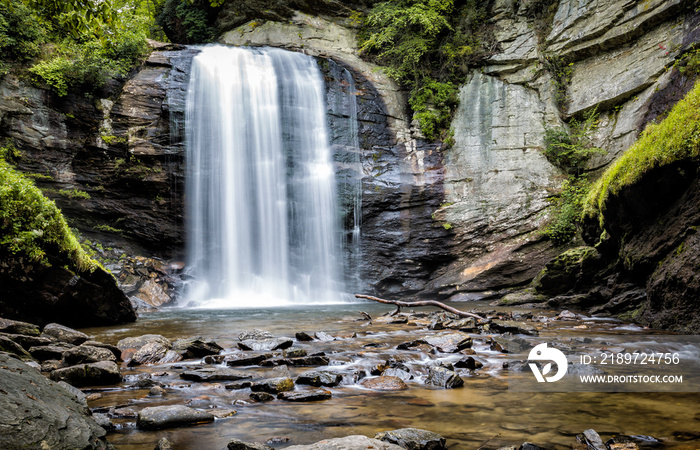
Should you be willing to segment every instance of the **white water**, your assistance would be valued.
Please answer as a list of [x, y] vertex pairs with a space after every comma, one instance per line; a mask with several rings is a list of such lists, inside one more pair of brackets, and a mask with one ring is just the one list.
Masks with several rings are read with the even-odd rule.
[[193, 278], [185, 297], [187, 303], [211, 308], [275, 306], [285, 304], [342, 302], [340, 234], [337, 224], [335, 182], [326, 124], [323, 81], [315, 60], [302, 54], [275, 49], [251, 49], [207, 46], [194, 58], [188, 92], [186, 117], [188, 266], [193, 269]]

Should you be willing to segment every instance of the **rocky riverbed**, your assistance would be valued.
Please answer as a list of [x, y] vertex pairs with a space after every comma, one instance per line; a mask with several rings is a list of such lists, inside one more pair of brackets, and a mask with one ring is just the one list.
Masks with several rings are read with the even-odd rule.
[[439, 448], [462, 449], [566, 447], [587, 448], [639, 448], [651, 445], [682, 448], [697, 445], [700, 431], [696, 409], [698, 394], [521, 393], [508, 388], [508, 378], [523, 373], [523, 356], [541, 337], [561, 336], [561, 343], [569, 346], [596, 347], [587, 334], [636, 335], [654, 333], [632, 325], [560, 311], [497, 308], [482, 304], [475, 310], [484, 319], [460, 318], [447, 312], [426, 309], [394, 314], [390, 308], [372, 303], [299, 309], [226, 311], [172, 310], [143, 315], [136, 325], [75, 331], [53, 323], [43, 328], [4, 320], [1, 349], [25, 361], [24, 365], [3, 355], [2, 380], [19, 364], [36, 377], [40, 372], [58, 383], [45, 388], [65, 396], [67, 390], [84, 408], [85, 438], [104, 444], [105, 435], [118, 449], [180, 448], [255, 448], [305, 446], [325, 439], [330, 443], [307, 448], [390, 448]]

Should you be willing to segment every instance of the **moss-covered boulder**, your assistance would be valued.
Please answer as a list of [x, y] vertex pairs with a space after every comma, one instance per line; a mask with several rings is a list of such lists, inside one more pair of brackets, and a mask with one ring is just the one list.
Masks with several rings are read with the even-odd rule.
[[115, 279], [86, 254], [69, 228], [62, 214], [53, 201], [47, 199], [31, 181], [15, 170], [4, 160], [0, 159], [0, 316], [41, 324], [60, 322], [74, 327], [120, 323], [136, 320], [136, 315], [127, 297], [117, 286]]
[[545, 268], [541, 271], [535, 279], [532, 284], [536, 291], [541, 294], [556, 295], [565, 293], [577, 288], [590, 281], [594, 273], [601, 268], [601, 260], [600, 255], [595, 248], [587, 246], [580, 246], [568, 250], [558, 256], [546, 264]]

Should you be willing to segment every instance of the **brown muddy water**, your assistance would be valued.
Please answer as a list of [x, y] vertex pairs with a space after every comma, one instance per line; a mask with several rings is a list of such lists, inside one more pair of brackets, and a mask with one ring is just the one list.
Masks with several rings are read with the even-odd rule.
[[[309, 354], [323, 350], [331, 361], [327, 368], [288, 368], [292, 377], [307, 371], [326, 369], [348, 375], [365, 371], [391, 358], [401, 359], [418, 377], [407, 382], [409, 389], [402, 391], [371, 391], [353, 383], [349, 375], [342, 386], [330, 388], [332, 399], [320, 402], [294, 403], [275, 400], [265, 403], [254, 403], [249, 399], [250, 390], [226, 390], [223, 383], [196, 383], [178, 378], [184, 366], [201, 364], [199, 360], [187, 360], [175, 364], [121, 369], [125, 381], [119, 386], [93, 390], [103, 396], [89, 403], [92, 408], [117, 406], [125, 417], [112, 419], [119, 427], [107, 436], [118, 449], [153, 449], [160, 437], [166, 437], [179, 449], [224, 449], [231, 438], [252, 442], [283, 441], [269, 444], [276, 448], [316, 442], [322, 439], [358, 434], [373, 437], [376, 432], [408, 427], [431, 430], [445, 437], [449, 449], [491, 449], [528, 442], [547, 444], [553, 448], [571, 448], [575, 435], [593, 427], [605, 440], [617, 434], [653, 436], [662, 440], [665, 448], [700, 449], [700, 392], [631, 393], [573, 392], [554, 393], [516, 392], [508, 384], [509, 371], [502, 368], [507, 361], [512, 366], [517, 357], [490, 350], [487, 334], [473, 334], [475, 356], [485, 367], [473, 372], [463, 370], [464, 387], [444, 390], [422, 384], [429, 363], [454, 360], [454, 355], [399, 351], [395, 349], [398, 344], [441, 332], [404, 324], [366, 324], [359, 311], [367, 311], [373, 318], [394, 310], [390, 306], [371, 303], [354, 303], [340, 305], [236, 310], [171, 309], [142, 315], [136, 323], [127, 326], [83, 329], [97, 339], [112, 344], [125, 337], [158, 333], [170, 339], [195, 336], [213, 339], [229, 353], [237, 351], [238, 333], [259, 328], [278, 336], [294, 337], [296, 332], [314, 333], [320, 331], [335, 335], [357, 333], [357, 337], [325, 342], [295, 342], [294, 348], [304, 348]], [[183, 403], [199, 409], [234, 409], [236, 414], [205, 425], [157, 431], [139, 431], [135, 425], [135, 413], [144, 407]], [[636, 326], [606, 319], [588, 318], [564, 322], [550, 320], [558, 311], [534, 310], [534, 317], [542, 338], [582, 339], [589, 334], [640, 336], [653, 333]], [[161, 371], [155, 379], [167, 385], [165, 397], [148, 397], [148, 389], [129, 388], [138, 378]], [[285, 368], [247, 368], [265, 377], [279, 376]], [[484, 302], [452, 304], [461, 309], [494, 310]], [[416, 312], [429, 312], [432, 308], [419, 308]], [[536, 344], [538, 337], [525, 337]], [[509, 308], [497, 307], [499, 312]]]

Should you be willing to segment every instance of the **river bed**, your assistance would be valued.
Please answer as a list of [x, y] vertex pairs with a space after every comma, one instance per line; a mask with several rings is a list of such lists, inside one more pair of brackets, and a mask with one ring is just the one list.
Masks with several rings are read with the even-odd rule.
[[[472, 333], [474, 357], [485, 365], [480, 369], [461, 372], [465, 386], [454, 389], [443, 389], [424, 385], [425, 368], [437, 360], [449, 362], [455, 356], [400, 352], [395, 349], [398, 344], [438, 333], [425, 327], [373, 322], [370, 326], [359, 311], [364, 311], [374, 318], [394, 310], [390, 306], [370, 303], [259, 309], [208, 310], [204, 309], [169, 309], [142, 315], [136, 323], [118, 327], [82, 329], [99, 340], [115, 345], [122, 338], [147, 334], [160, 334], [172, 340], [183, 337], [198, 336], [214, 339], [228, 353], [235, 350], [239, 332], [256, 329], [266, 330], [276, 336], [294, 337], [296, 332], [324, 332], [341, 338], [336, 340], [294, 344], [310, 353], [324, 351], [330, 360], [328, 369], [345, 374], [364, 372], [388, 359], [397, 358], [411, 368], [416, 377], [406, 382], [410, 389], [401, 391], [371, 391], [349, 380], [331, 389], [332, 399], [310, 403], [294, 403], [277, 400], [263, 403], [252, 403], [249, 390], [226, 390], [223, 383], [199, 383], [182, 380], [177, 374], [188, 366], [201, 364], [201, 360], [186, 360], [170, 365], [123, 367], [124, 381], [120, 387], [94, 390], [101, 398], [90, 401], [91, 408], [123, 407], [120, 418], [113, 419], [118, 428], [107, 437], [119, 449], [152, 449], [161, 437], [167, 437], [179, 449], [223, 449], [232, 438], [253, 442], [270, 442], [275, 448], [316, 442], [322, 439], [358, 434], [373, 437], [376, 432], [408, 427], [427, 429], [445, 437], [449, 449], [487, 449], [530, 442], [570, 449], [576, 435], [589, 428], [596, 429], [604, 440], [618, 434], [653, 436], [662, 440], [666, 448], [700, 448], [700, 396], [697, 392], [625, 393], [582, 392], [517, 392], [510, 388], [504, 363], [512, 365], [516, 356], [491, 350], [487, 334]], [[533, 322], [539, 329], [539, 339], [564, 337], [582, 339], [589, 334], [635, 336], [653, 334], [651, 330], [613, 320], [582, 317], [577, 320], [552, 321], [559, 311], [533, 310]], [[183, 403], [202, 409], [234, 409], [236, 414], [205, 425], [157, 431], [136, 430], [134, 414], [144, 407]], [[130, 388], [135, 380], [155, 373], [168, 392], [165, 397], [148, 397], [148, 389]], [[248, 368], [253, 372], [297, 375], [313, 368], [284, 366], [275, 368]], [[474, 309], [483, 312], [495, 309], [482, 301], [451, 305], [461, 309]], [[522, 308], [497, 307], [499, 313], [528, 312]], [[419, 308], [417, 312], [430, 311], [435, 308]]]

